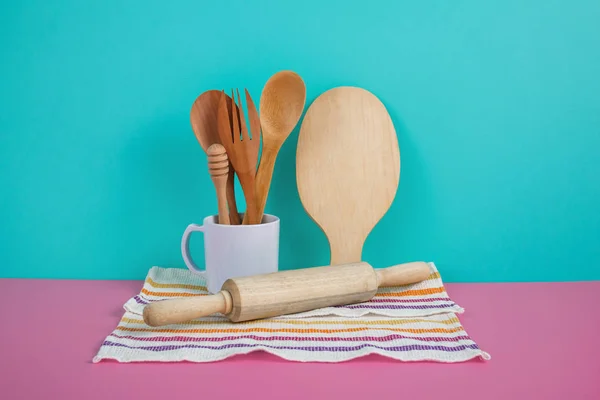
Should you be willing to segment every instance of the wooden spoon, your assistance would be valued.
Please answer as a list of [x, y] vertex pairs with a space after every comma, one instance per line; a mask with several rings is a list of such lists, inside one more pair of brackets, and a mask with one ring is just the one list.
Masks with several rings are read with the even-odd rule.
[[229, 167], [228, 157], [225, 149], [221, 144], [215, 143], [207, 148], [208, 164], [208, 169], [216, 191], [218, 204], [218, 224], [230, 225], [230, 221], [226, 198], [226, 189]]
[[362, 261], [362, 249], [368, 235], [389, 208], [395, 196], [399, 182], [400, 170], [400, 152], [396, 134], [392, 121], [383, 104], [372, 94], [364, 89], [352, 87], [338, 87], [323, 93], [310, 106], [303, 120], [299, 135], [296, 160], [298, 189], [301, 201], [306, 211], [325, 233], [330, 244], [331, 256], [330, 264], [342, 264]]
[[[221, 144], [221, 140], [218, 133], [217, 120], [217, 113], [221, 92], [217, 90], [208, 90], [197, 97], [192, 106], [190, 113], [190, 118], [193, 131], [203, 150], [206, 152], [211, 145], [216, 143]], [[231, 166], [228, 173], [226, 189], [227, 202], [229, 207], [229, 213], [230, 223], [234, 225], [239, 225], [241, 221], [237, 208], [235, 197], [234, 177], [235, 171]], [[232, 99], [227, 95], [227, 99], [229, 110], [232, 106]]]
[[256, 177], [256, 198], [258, 219], [262, 219], [272, 178], [274, 167], [279, 150], [298, 122], [304, 109], [306, 98], [306, 87], [300, 76], [293, 71], [280, 71], [272, 76], [264, 86], [260, 101], [260, 121], [262, 129], [263, 144], [261, 158]]

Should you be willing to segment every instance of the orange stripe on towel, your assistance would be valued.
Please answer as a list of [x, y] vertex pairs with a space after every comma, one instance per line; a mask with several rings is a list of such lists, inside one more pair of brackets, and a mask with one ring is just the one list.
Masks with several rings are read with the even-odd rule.
[[207, 291], [207, 290], [206, 286], [183, 284], [159, 283], [153, 280], [149, 277], [145, 281], [150, 285], [155, 288], [163, 288], [186, 289], [190, 289], [194, 290]]
[[[404, 319], [363, 320], [359, 319], [345, 319], [341, 320], [321, 319], [317, 320], [291, 319], [284, 319], [254, 320], [235, 323], [238, 326], [243, 326], [270, 323], [274, 323], [296, 325], [346, 325], [391, 326], [415, 323], [423, 323], [449, 325], [460, 323], [457, 317], [452, 317], [442, 320], [436, 320], [416, 318]], [[229, 324], [229, 320], [193, 320], [185, 322], [179, 325], [208, 325]], [[145, 324], [143, 320], [123, 317], [120, 322], [138, 324]]]
[[445, 293], [445, 290], [442, 286], [437, 288], [433, 288], [421, 289], [411, 290], [400, 292], [385, 292], [377, 293], [374, 297], [395, 297], [414, 296], [427, 295], [434, 294]]
[[169, 292], [158, 292], [150, 291], [146, 290], [148, 289], [142, 288], [141, 292], [148, 296], [165, 297], [186, 297], [201, 296], [205, 296], [208, 294], [204, 293], [191, 293]]
[[[342, 329], [304, 329], [282, 328], [260, 328], [260, 327], [244, 329], [232, 328], [196, 329], [172, 329], [150, 328], [138, 328], [119, 326], [115, 330], [130, 332], [170, 333], [177, 334], [203, 334], [226, 333], [245, 333], [252, 332], [275, 333], [307, 334], [326, 333], [361, 332], [373, 329], [369, 327], [362, 327]], [[418, 334], [427, 333], [438, 333], [445, 334], [465, 331], [461, 327], [451, 327], [447, 328], [416, 329], [408, 328], [403, 329], [399, 328], [379, 328], [388, 331], [410, 333]], [[290, 340], [295, 339], [291, 336]]]
[[[166, 289], [186, 289], [202, 291], [206, 292], [208, 291], [206, 286], [186, 284], [164, 283], [158, 283], [149, 277], [146, 279], [146, 283], [155, 288]], [[432, 280], [440, 278], [439, 272], [435, 272], [429, 276], [426, 280]], [[163, 293], [155, 292], [158, 294], [153, 294], [151, 295], [166, 297], [173, 297], [167, 293]], [[147, 294], [154, 293], [147, 290], [142, 290], [143, 293]], [[186, 294], [177, 294], [182, 296], [186, 296]], [[431, 292], [434, 293], [440, 293], [438, 292]], [[425, 290], [431, 290], [430, 288]], [[194, 295], [193, 293], [188, 295]]]

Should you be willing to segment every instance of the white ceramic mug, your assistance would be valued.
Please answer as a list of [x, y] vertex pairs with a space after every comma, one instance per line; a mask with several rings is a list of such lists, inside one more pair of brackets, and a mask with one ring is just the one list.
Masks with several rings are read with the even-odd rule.
[[[187, 267], [193, 272], [206, 277], [208, 292], [217, 293], [225, 281], [230, 278], [277, 272], [279, 257], [279, 218], [265, 213], [261, 224], [251, 225], [224, 225], [216, 223], [218, 216], [210, 216], [205, 218], [202, 225], [190, 224], [183, 233], [181, 244], [182, 256]], [[189, 242], [192, 232], [202, 232], [204, 236], [205, 262], [205, 270], [201, 270], [193, 261], [189, 249]]]

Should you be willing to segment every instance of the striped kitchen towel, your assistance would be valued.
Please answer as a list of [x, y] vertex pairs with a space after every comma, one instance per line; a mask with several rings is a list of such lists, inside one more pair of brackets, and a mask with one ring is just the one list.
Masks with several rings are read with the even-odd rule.
[[155, 328], [147, 326], [139, 315], [126, 312], [115, 330], [105, 340], [93, 360], [96, 364], [104, 360], [115, 360], [119, 362], [209, 362], [222, 360], [235, 355], [246, 354], [256, 351], [264, 351], [290, 361], [307, 362], [341, 362], [372, 354], [377, 354], [400, 361], [432, 361], [444, 363], [462, 362], [476, 358], [490, 360], [490, 355], [482, 350], [468, 335], [454, 313], [438, 314], [422, 318], [395, 318], [372, 316], [355, 318], [339, 317], [276, 318], [234, 323], [221, 316], [206, 317], [186, 323]]
[[474, 358], [491, 359], [468, 335], [455, 313], [464, 311], [447, 296], [435, 265], [431, 264], [431, 275], [427, 282], [382, 290], [364, 307], [332, 307], [312, 313], [306, 313], [235, 323], [218, 314], [184, 323], [158, 327], [147, 326], [142, 318], [143, 307], [150, 302], [173, 298], [208, 294], [202, 278], [183, 269], [151, 268], [141, 291], [124, 305], [125, 313], [113, 332], [106, 337], [93, 361], [112, 360], [123, 362], [163, 361], [168, 362], [188, 361], [207, 362], [222, 360], [232, 356], [261, 350], [288, 360], [304, 362], [342, 362], [370, 354], [376, 354], [403, 361], [463, 362]]
[[[451, 312], [459, 314], [464, 312], [464, 309], [451, 300], [445, 289], [439, 272], [434, 263], [429, 263], [431, 274], [427, 280], [415, 284], [403, 286], [380, 288], [375, 296], [370, 301], [357, 304], [322, 308], [306, 312], [283, 316], [280, 318], [295, 318], [331, 315], [347, 317], [359, 317], [371, 314], [376, 315], [394, 317], [420, 317]], [[175, 297], [209, 295], [204, 277], [193, 273], [186, 269], [151, 267], [140, 293], [129, 300], [124, 306], [126, 311], [135, 314], [142, 315], [143, 307], [150, 302], [163, 300]]]

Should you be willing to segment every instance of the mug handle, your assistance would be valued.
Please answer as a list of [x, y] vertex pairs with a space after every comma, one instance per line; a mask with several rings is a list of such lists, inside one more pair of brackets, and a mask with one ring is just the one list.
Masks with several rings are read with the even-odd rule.
[[200, 270], [193, 260], [190, 253], [189, 248], [189, 242], [191, 234], [196, 231], [203, 232], [204, 234], [204, 227], [200, 225], [196, 224], [190, 224], [185, 230], [182, 237], [181, 244], [181, 250], [182, 256], [186, 265], [192, 272], [200, 274], [205, 274], [205, 270]]

